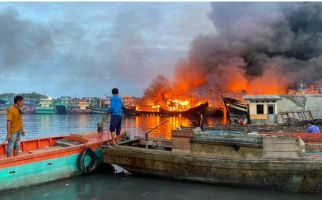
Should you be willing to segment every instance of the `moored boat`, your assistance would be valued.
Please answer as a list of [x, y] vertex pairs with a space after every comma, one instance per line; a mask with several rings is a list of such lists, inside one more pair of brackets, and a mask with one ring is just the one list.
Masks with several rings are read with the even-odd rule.
[[89, 106], [88, 108], [90, 109], [92, 113], [101, 114], [108, 112], [109, 108], [108, 110], [110, 103], [110, 97], [101, 97], [97, 103]]
[[152, 115], [171, 116], [176, 116], [180, 115], [185, 116], [199, 116], [201, 112], [202, 113], [206, 113], [208, 108], [208, 102], [207, 102], [194, 107], [193, 107], [187, 110], [181, 111], [171, 111], [164, 109], [161, 106], [159, 109], [155, 110], [136, 110], [135, 107], [129, 108], [123, 107], [123, 111], [125, 115]]
[[90, 108], [89, 110], [89, 104], [87, 100], [78, 100], [78, 101], [74, 103], [71, 107], [69, 111], [69, 113], [76, 114], [90, 114], [92, 112]]
[[104, 160], [107, 163], [119, 165], [131, 172], [177, 179], [216, 184], [271, 189], [296, 192], [322, 192], [322, 158], [319, 152], [311, 152], [310, 146], [318, 145], [315, 141], [321, 141], [322, 136], [320, 134], [320, 140], [316, 138], [310, 140], [306, 138], [305, 143], [301, 140], [299, 135], [293, 136], [274, 136], [252, 135], [243, 136], [239, 134], [218, 135], [214, 134], [196, 134], [191, 131], [181, 130], [177, 130], [172, 132], [172, 139], [168, 141], [138, 139], [126, 142], [121, 145], [103, 148]]
[[49, 138], [33, 139], [22, 141], [20, 146], [21, 152], [17, 157], [5, 158], [5, 150], [8, 144], [0, 144], [0, 191], [5, 190], [34, 185], [77, 175], [89, 172], [95, 169], [101, 161], [101, 151], [100, 146], [107, 143], [109, 139], [108, 134], [87, 133], [82, 134], [73, 134], [66, 136], [51, 137]]
[[55, 109], [53, 105], [53, 100], [50, 98], [41, 98], [40, 101], [39, 105], [36, 108], [36, 114], [53, 114], [55, 113]]
[[99, 114], [103, 114], [109, 111], [108, 107], [103, 107], [93, 106], [89, 106], [89, 108], [92, 113]]
[[170, 111], [166, 110], [161, 107], [160, 110], [160, 114], [163, 115], [171, 116], [175, 115], [192, 116], [198, 116], [201, 114], [199, 113], [204, 113], [208, 108], [208, 102], [206, 102], [204, 103], [199, 105], [195, 107], [193, 107], [187, 110], [183, 111]]
[[67, 114], [67, 107], [65, 103], [63, 102], [56, 102], [55, 105], [55, 109], [57, 114]]

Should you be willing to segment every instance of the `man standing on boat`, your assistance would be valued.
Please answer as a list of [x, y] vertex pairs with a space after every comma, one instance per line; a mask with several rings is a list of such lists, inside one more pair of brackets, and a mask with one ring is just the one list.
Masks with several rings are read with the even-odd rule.
[[110, 99], [110, 103], [109, 112], [111, 115], [110, 126], [110, 130], [112, 137], [112, 143], [113, 145], [117, 144], [120, 136], [121, 131], [122, 117], [122, 101], [120, 97], [118, 96], [119, 92], [117, 88], [113, 88], [112, 91], [112, 98]]
[[25, 133], [23, 127], [23, 123], [21, 107], [24, 105], [24, 98], [21, 96], [16, 96], [14, 99], [14, 105], [13, 105], [8, 109], [7, 116], [7, 135], [8, 145], [6, 155], [7, 153], [7, 157], [11, 157], [12, 155], [12, 149], [13, 151], [13, 155], [16, 156], [18, 155], [20, 145], [21, 137], [25, 135]]

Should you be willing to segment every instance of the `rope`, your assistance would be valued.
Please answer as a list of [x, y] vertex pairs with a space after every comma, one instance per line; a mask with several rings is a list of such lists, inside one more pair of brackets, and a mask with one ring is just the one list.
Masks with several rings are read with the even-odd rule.
[[110, 124], [110, 117], [108, 116], [111, 116], [107, 113], [104, 113], [102, 116], [102, 117], [99, 123], [98, 124], [102, 126], [102, 132], [98, 134], [100, 134], [101, 146], [103, 143], [103, 138], [104, 134], [107, 134], [108, 138], [108, 142], [109, 140], [109, 135], [108, 131], [107, 133], [104, 133], [104, 123], [109, 124]]

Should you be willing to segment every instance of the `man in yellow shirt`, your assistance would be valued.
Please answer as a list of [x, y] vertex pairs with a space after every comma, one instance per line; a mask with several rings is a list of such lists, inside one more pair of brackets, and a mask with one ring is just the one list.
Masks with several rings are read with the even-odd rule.
[[23, 127], [23, 123], [21, 107], [24, 105], [24, 98], [21, 96], [16, 96], [14, 99], [14, 105], [13, 105], [8, 109], [7, 118], [7, 136], [8, 144], [6, 154], [7, 152], [7, 157], [11, 157], [12, 155], [12, 151], [14, 148], [14, 152], [13, 155], [16, 156], [18, 155], [20, 145], [21, 137], [25, 135], [25, 133]]

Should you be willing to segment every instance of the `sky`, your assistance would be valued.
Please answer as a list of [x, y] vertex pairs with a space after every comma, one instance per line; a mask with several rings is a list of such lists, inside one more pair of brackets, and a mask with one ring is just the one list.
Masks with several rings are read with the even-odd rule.
[[192, 40], [199, 35], [215, 33], [215, 28], [208, 16], [210, 9], [209, 3], [117, 3], [110, 2], [92, 3], [68, 3], [64, 2], [56, 3], [44, 2], [40, 3], [0, 3], [0, 93], [11, 92], [17, 93], [24, 92], [38, 92], [55, 97], [68, 95], [81, 97], [88, 96], [98, 96], [109, 95], [112, 87], [119, 87], [121, 95], [141, 96], [154, 77], [161, 74], [171, 78], [174, 67], [179, 60], [186, 57]]

